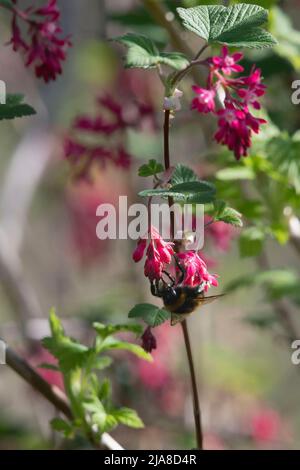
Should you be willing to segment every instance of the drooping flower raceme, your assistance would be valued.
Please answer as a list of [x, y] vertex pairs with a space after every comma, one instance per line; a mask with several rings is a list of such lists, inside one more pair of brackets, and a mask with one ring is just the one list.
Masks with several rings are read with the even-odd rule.
[[[138, 242], [133, 254], [133, 260], [137, 262], [141, 261], [146, 251], [146, 258], [144, 270], [145, 275], [151, 282], [162, 279], [162, 275], [171, 264], [175, 255], [174, 244], [163, 240], [155, 228], [152, 226], [149, 232], [151, 238], [149, 242], [146, 238], [141, 238]], [[176, 255], [179, 262], [185, 274], [182, 284], [186, 286], [194, 287], [203, 284], [205, 292], [212, 286], [218, 286], [217, 276], [209, 273], [205, 262], [197, 251], [186, 251]], [[177, 280], [181, 274], [178, 272]]]
[[183, 285], [194, 287], [203, 284], [204, 286], [204, 290], [206, 293], [211, 286], [218, 286], [217, 276], [209, 274], [205, 261], [201, 257], [199, 252], [193, 251], [186, 251], [178, 254], [178, 258], [182, 267], [184, 268], [185, 272], [185, 276], [183, 281]]
[[[154, 111], [151, 105], [137, 102], [131, 103], [131, 111], [129, 115], [126, 111], [128, 107], [126, 102], [121, 98], [118, 100], [109, 94], [98, 97], [96, 115], [83, 114], [76, 117], [69, 132], [64, 144], [65, 156], [74, 168], [77, 178], [89, 180], [91, 171], [94, 164], [104, 168], [108, 162], [126, 170], [130, 168], [133, 158], [127, 150], [124, 144], [126, 133], [129, 129], [138, 129], [149, 118], [154, 121]], [[99, 137], [99, 144], [96, 142]]]
[[[197, 96], [193, 99], [191, 107], [201, 113], [214, 113], [218, 119], [218, 130], [214, 136], [217, 142], [227, 146], [233, 152], [238, 161], [243, 156], [247, 156], [248, 150], [251, 146], [253, 133], [259, 133], [261, 125], [267, 122], [263, 119], [253, 116], [250, 110], [251, 107], [258, 110], [261, 106], [259, 100], [265, 93], [266, 86], [261, 83], [262, 78], [260, 70], [254, 67], [249, 76], [245, 76], [236, 78], [232, 78], [232, 73], [239, 73], [244, 71], [243, 67], [238, 63], [243, 57], [243, 54], [237, 53], [230, 55], [227, 47], [223, 47], [222, 51], [220, 56], [211, 57], [204, 62], [209, 68], [209, 73], [207, 83], [207, 88], [203, 88], [196, 86], [192, 87]], [[217, 106], [216, 99], [219, 90], [225, 94], [225, 98], [221, 108]]]
[[[42, 78], [46, 82], [56, 79], [57, 75], [62, 74], [62, 63], [66, 58], [66, 53], [71, 44], [69, 37], [61, 38], [62, 29], [59, 25], [60, 13], [56, 0], [48, 0], [48, 2], [44, 7], [36, 8], [32, 6], [28, 8], [24, 11], [19, 9], [17, 5], [17, 0], [14, 0], [13, 5], [10, 9], [13, 13], [12, 24], [12, 36], [9, 43], [13, 46], [13, 51], [20, 51], [24, 54], [26, 66], [34, 65], [35, 69], [35, 73], [38, 78]], [[27, 37], [23, 37], [19, 22], [23, 22], [27, 27]]]
[[163, 240], [157, 230], [152, 226], [149, 232], [150, 238], [149, 244], [145, 238], [140, 239], [135, 250], [133, 254], [133, 260], [138, 263], [143, 257], [146, 249], [146, 259], [144, 267], [144, 274], [150, 281], [159, 280], [162, 278], [162, 275], [166, 265], [170, 265], [172, 261], [172, 257], [175, 253], [173, 247], [174, 243], [169, 243]]

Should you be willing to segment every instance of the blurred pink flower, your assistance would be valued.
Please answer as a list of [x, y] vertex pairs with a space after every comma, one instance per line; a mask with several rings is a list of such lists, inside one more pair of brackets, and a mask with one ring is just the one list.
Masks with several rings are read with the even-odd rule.
[[119, 194], [125, 194], [129, 190], [122, 183], [118, 183], [115, 178], [113, 182], [108, 176], [104, 177], [103, 175], [99, 174], [93, 185], [86, 185], [82, 181], [68, 187], [66, 197], [67, 212], [69, 219], [69, 233], [68, 246], [70, 250], [72, 258], [77, 259], [82, 267], [87, 267], [94, 263], [99, 262], [99, 258], [104, 257], [109, 251], [109, 240], [98, 240], [95, 230], [99, 219], [96, 214], [97, 209], [99, 205], [108, 203], [116, 205], [118, 200]]
[[[232, 241], [237, 235], [238, 231], [232, 225], [219, 221], [220, 222], [215, 222], [211, 224], [206, 227], [206, 236], [211, 237], [212, 241], [213, 241], [214, 245], [218, 250], [226, 252], [230, 249], [230, 245]], [[205, 223], [209, 223], [211, 220], [211, 218], [206, 216], [205, 219]]]
[[255, 441], [259, 443], [271, 441], [277, 441], [281, 425], [281, 420], [279, 414], [274, 410], [265, 408], [259, 411], [252, 416], [251, 423], [251, 433]]
[[[61, 38], [60, 34], [62, 31], [59, 25], [60, 13], [56, 0], [48, 0], [48, 4], [43, 7], [39, 8], [30, 7], [23, 11], [17, 7], [17, 0], [14, 0], [11, 10], [13, 14], [12, 23], [12, 36], [10, 42], [14, 51], [22, 51], [24, 55], [26, 66], [30, 67], [33, 63], [35, 67], [35, 73], [38, 78], [43, 78], [45, 82], [56, 79], [57, 75], [62, 74], [62, 63], [66, 58], [67, 49], [72, 45], [69, 38]], [[23, 37], [17, 20], [24, 22], [27, 26], [27, 38]]]
[[[121, 98], [116, 98], [110, 94], [106, 93], [96, 99], [96, 113], [94, 116], [87, 114], [78, 115], [74, 120], [68, 134], [65, 138], [64, 148], [65, 156], [74, 169], [75, 176], [86, 181], [90, 181], [92, 169], [95, 165], [104, 169], [108, 163], [110, 163], [125, 170], [130, 169], [134, 157], [126, 150], [123, 140], [126, 136], [126, 132], [130, 129], [140, 129], [143, 123], [144, 119], [150, 115], [153, 116], [154, 112], [152, 107], [136, 102], [131, 102], [131, 111], [127, 112], [128, 103]], [[99, 136], [99, 143], [87, 143], [86, 137], [90, 135], [94, 137]]]
[[43, 378], [45, 380], [51, 385], [56, 386], [63, 390], [64, 388], [63, 378], [61, 373], [57, 371], [38, 367], [43, 364], [49, 364], [55, 366], [57, 365], [57, 360], [46, 350], [40, 346], [38, 346], [35, 352], [26, 358], [31, 365], [31, 366], [38, 369], [37, 371]]

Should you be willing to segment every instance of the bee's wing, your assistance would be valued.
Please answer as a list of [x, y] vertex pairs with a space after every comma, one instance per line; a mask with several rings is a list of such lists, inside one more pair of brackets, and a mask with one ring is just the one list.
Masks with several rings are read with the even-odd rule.
[[178, 324], [179, 323], [183, 322], [190, 314], [180, 314], [172, 313], [171, 316], [171, 326], [174, 326]]
[[225, 294], [219, 294], [221, 295], [209, 296], [205, 297], [201, 297], [197, 298], [198, 303], [199, 301], [199, 306], [205, 305], [210, 303], [222, 297], [224, 297]]
[[[208, 304], [222, 297], [226, 294], [221, 294], [219, 295], [203, 297], [200, 295], [197, 299], [198, 305], [200, 308], [203, 304], [204, 305]], [[172, 313], [171, 316], [171, 326], [175, 326], [175, 325], [184, 321], [191, 313], [186, 314], [182, 313], [180, 314]]]

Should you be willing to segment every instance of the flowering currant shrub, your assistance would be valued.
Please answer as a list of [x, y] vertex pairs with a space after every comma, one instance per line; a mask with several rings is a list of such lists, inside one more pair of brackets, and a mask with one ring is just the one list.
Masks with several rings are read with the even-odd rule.
[[[145, 36], [128, 32], [114, 40], [127, 48], [125, 68], [157, 69], [162, 85], [162, 98], [164, 149], [163, 162], [152, 159], [139, 169], [139, 176], [153, 179], [153, 188], [141, 191], [139, 195], [148, 200], [148, 209], [155, 197], [167, 200], [171, 208], [174, 203], [195, 205], [200, 204], [205, 207], [205, 227], [222, 250], [228, 244], [230, 229], [224, 231], [225, 235], [223, 240], [220, 225], [242, 227], [242, 215], [219, 196], [214, 182], [201, 180], [197, 174], [183, 163], [172, 167], [169, 142], [172, 121], [181, 110], [183, 100], [187, 99], [180, 87], [182, 82], [192, 70], [203, 69], [202, 82], [192, 84], [190, 109], [205, 115], [215, 115], [218, 128], [212, 135], [217, 142], [227, 147], [237, 160], [247, 156], [251, 147], [254, 134], [258, 134], [262, 125], [267, 121], [256, 114], [261, 108], [260, 100], [266, 92], [260, 70], [253, 64], [250, 74], [245, 74], [242, 64], [243, 54], [240, 50], [231, 52], [229, 48], [263, 48], [273, 46], [276, 42], [272, 35], [260, 26], [267, 22], [268, 12], [264, 8], [249, 4], [239, 4], [229, 7], [207, 5], [191, 8], [178, 8], [177, 13], [184, 27], [199, 36], [199, 51], [193, 59], [180, 52], [160, 51], [156, 44]], [[174, 230], [174, 219], [170, 216], [170, 240], [163, 239], [157, 227], [153, 227], [150, 216], [148, 231], [138, 241], [132, 258], [137, 264], [144, 259], [144, 274], [150, 284], [151, 293], [163, 301], [162, 307], [147, 303], [136, 305], [129, 313], [129, 317], [143, 320], [147, 324], [141, 339], [143, 348], [148, 353], [160, 347], [152, 330], [167, 321], [174, 325], [181, 323], [187, 350], [192, 381], [196, 435], [198, 448], [203, 448], [203, 438], [193, 362], [190, 349], [186, 318], [195, 308], [217, 298], [217, 295], [204, 297], [212, 287], [217, 287], [219, 283], [218, 275], [209, 272], [204, 252], [188, 248], [184, 240], [176, 240]], [[127, 119], [122, 106], [110, 97], [98, 98], [99, 111], [95, 117], [83, 115], [76, 118], [65, 144], [65, 153], [71, 164], [75, 166], [79, 175], [88, 179], [94, 163], [104, 166], [107, 161], [125, 167], [129, 166], [130, 158], [118, 139], [111, 139], [131, 127], [137, 129], [146, 113], [138, 104], [133, 118]], [[104, 136], [108, 144], [92, 145], [84, 143], [84, 134]], [[209, 46], [213, 48], [213, 55], [208, 53]], [[106, 111], [103, 116], [99, 108]], [[140, 99], [136, 96], [135, 103]]]
[[[190, 108], [204, 114], [216, 115], [218, 127], [214, 137], [217, 142], [227, 146], [237, 160], [247, 155], [252, 142], [252, 135], [259, 133], [260, 126], [267, 122], [253, 113], [261, 108], [260, 100], [266, 92], [259, 69], [253, 64], [250, 75], [245, 75], [241, 61], [244, 55], [240, 51], [231, 53], [228, 47], [239, 47], [260, 48], [272, 46], [276, 42], [270, 33], [260, 27], [267, 19], [267, 11], [256, 5], [240, 4], [228, 8], [224, 7], [202, 6], [185, 9], [178, 7], [177, 11], [185, 27], [202, 38], [199, 53], [192, 59], [186, 58], [183, 54], [175, 52], [160, 52], [156, 45], [147, 37], [129, 33], [115, 40], [127, 46], [128, 52], [125, 61], [125, 67], [149, 69], [157, 67], [164, 89], [163, 107], [165, 116], [164, 131], [164, 169], [159, 162], [151, 161], [140, 169], [139, 176], [148, 177], [153, 176], [153, 189], [142, 191], [139, 195], [149, 198], [150, 205], [153, 197], [168, 198], [169, 202], [205, 204], [205, 228], [218, 243], [218, 224], [242, 226], [241, 215], [224, 201], [219, 199], [213, 182], [200, 180], [194, 171], [183, 165], [173, 168], [170, 163], [169, 134], [172, 120], [182, 107], [183, 93], [179, 88], [182, 81], [193, 68], [202, 68], [206, 74], [206, 85], [194, 84], [192, 90], [196, 96], [191, 100]], [[145, 256], [144, 274], [150, 281], [152, 293], [156, 296], [159, 291], [171, 287], [193, 287], [200, 286], [204, 295], [212, 287], [218, 286], [218, 276], [209, 273], [203, 252], [187, 250], [183, 244], [173, 239], [169, 241], [163, 240], [155, 227], [150, 227], [147, 235], [139, 240], [132, 259], [137, 263]], [[149, 328], [157, 326], [172, 317], [172, 309], [160, 309], [150, 304], [139, 304], [129, 313], [129, 317], [139, 317], [144, 319], [148, 325], [143, 336], [143, 343], [147, 351], [158, 346]], [[207, 49], [213, 43], [223, 44], [219, 53], [209, 56]], [[229, 242], [222, 240], [218, 246], [223, 246]], [[231, 229], [226, 230], [229, 238]]]
[[[244, 69], [240, 62], [244, 56], [241, 52], [229, 53], [229, 47], [241, 47], [260, 48], [273, 46], [276, 42], [270, 33], [260, 27], [267, 21], [267, 11], [257, 5], [239, 4], [228, 8], [221, 6], [201, 6], [193, 8], [178, 8], [177, 12], [185, 27], [205, 41], [199, 44], [200, 51], [191, 60], [178, 52], [161, 52], [153, 41], [144, 36], [129, 33], [115, 40], [126, 46], [128, 51], [124, 61], [127, 68], [157, 69], [164, 89], [163, 107], [164, 115], [164, 167], [158, 162], [152, 160], [140, 168], [139, 175], [143, 177], [153, 177], [153, 189], [140, 192], [140, 196], [148, 198], [150, 207], [153, 196], [167, 199], [171, 208], [174, 202], [182, 204], [201, 204], [205, 206], [205, 218], [209, 217], [208, 227], [221, 222], [242, 227], [241, 215], [224, 201], [219, 199], [213, 182], [203, 181], [189, 168], [184, 165], [172, 167], [169, 140], [172, 120], [181, 109], [183, 96], [180, 84], [192, 68], [201, 67], [207, 70], [206, 85], [194, 84], [191, 89], [196, 95], [192, 100], [190, 108], [204, 114], [214, 114], [217, 119], [218, 129], [214, 136], [217, 142], [228, 147], [237, 160], [247, 156], [252, 143], [253, 133], [258, 134], [265, 120], [253, 114], [254, 110], [258, 111], [261, 106], [260, 101], [267, 89], [262, 82], [261, 71], [253, 65], [250, 75], [243, 75]], [[203, 449], [203, 437], [195, 375], [186, 321], [186, 317], [195, 310], [196, 306], [204, 305], [208, 301], [213, 300], [218, 296], [204, 297], [210, 288], [218, 286], [218, 276], [209, 272], [202, 252], [187, 249], [182, 240], [175, 240], [174, 218], [170, 216], [171, 237], [169, 241], [162, 239], [156, 227], [150, 226], [147, 235], [140, 239], [133, 254], [133, 260], [138, 263], [145, 256], [144, 274], [149, 280], [152, 294], [163, 301], [162, 309], [149, 303], [136, 305], [129, 313], [129, 318], [142, 318], [147, 325], [142, 338], [142, 345], [147, 352], [159, 347], [152, 329], [171, 319], [171, 325], [181, 322], [187, 351], [192, 383], [197, 447]], [[214, 43], [223, 44], [220, 53], [205, 57], [208, 47]]]
[[[148, 179], [147, 189], [140, 191], [139, 196], [147, 201], [150, 208], [154, 197], [173, 203], [205, 206], [204, 228], [215, 249], [226, 251], [238, 228], [243, 226], [242, 217], [247, 219], [247, 227], [241, 231], [240, 246], [242, 256], [253, 256], [259, 253], [268, 234], [280, 243], [292, 236], [286, 226], [294, 221], [294, 209], [300, 209], [295, 201], [300, 192], [299, 173], [299, 136], [283, 134], [273, 126], [271, 134], [265, 139], [264, 130], [269, 119], [260, 111], [267, 90], [260, 70], [254, 63], [246, 69], [243, 49], [267, 48], [275, 45], [277, 40], [263, 27], [268, 21], [268, 12], [261, 6], [241, 3], [228, 7], [212, 5], [177, 9], [177, 16], [183, 27], [198, 37], [199, 52], [192, 56], [180, 52], [160, 50], [155, 42], [143, 35], [128, 32], [114, 40], [126, 48], [125, 67], [129, 69], [156, 70], [161, 80], [161, 114], [164, 119], [163, 132], [164, 154], [159, 160], [152, 159], [139, 168], [139, 177]], [[168, 327], [167, 322], [174, 326], [180, 323], [184, 334], [192, 381], [197, 447], [204, 448], [194, 368], [186, 321], [197, 305], [201, 307], [207, 302], [216, 299], [215, 288], [222, 283], [217, 267], [208, 257], [204, 250], [189, 249], [188, 237], [178, 240], [174, 231], [174, 220], [170, 217], [170, 238], [163, 238], [150, 219], [148, 230], [137, 242], [132, 257], [144, 273], [151, 292], [161, 304], [144, 303], [133, 306], [128, 317], [143, 321], [143, 325], [106, 325], [94, 323], [94, 344], [86, 346], [67, 335], [54, 311], [50, 315], [51, 336], [42, 341], [51, 357], [42, 368], [59, 374], [70, 403], [71, 413], [68, 420], [54, 419], [52, 427], [70, 438], [81, 433], [96, 447], [105, 433], [120, 424], [140, 428], [144, 425], [135, 411], [125, 407], [118, 408], [113, 403], [109, 379], [99, 380], [98, 371], [106, 370], [112, 362], [110, 352], [117, 350], [127, 351], [144, 360], [141, 371], [151, 368], [151, 351], [165, 351], [161, 331]], [[108, 94], [97, 97], [94, 113], [79, 114], [73, 122], [65, 141], [65, 155], [76, 177], [91, 182], [94, 167], [105, 168], [108, 164], [128, 170], [132, 170], [134, 158], [126, 147], [126, 134], [128, 130], [140, 131], [145, 121], [150, 120], [157, 131], [157, 122], [153, 106], [142, 103], [140, 96], [132, 96], [126, 97]], [[16, 0], [0, 0], [0, 6], [6, 8], [11, 16], [12, 34], [10, 42], [14, 50], [22, 53], [27, 67], [33, 66], [37, 77], [47, 82], [55, 80], [62, 71], [62, 66], [71, 43], [59, 27], [60, 14], [56, 0], [50, 0], [43, 7], [21, 10]], [[211, 139], [227, 156], [226, 167], [204, 180], [183, 162], [173, 167], [169, 144], [173, 131], [173, 123], [183, 107], [196, 118], [211, 119]], [[283, 271], [253, 274], [238, 279], [232, 288], [259, 283], [264, 284], [271, 299], [276, 300], [284, 295], [276, 283]], [[263, 200], [271, 201], [269, 211], [260, 224], [254, 225], [263, 209], [261, 202], [250, 200], [251, 208], [241, 200], [238, 183], [241, 179], [251, 181]], [[0, 109], [0, 119], [7, 119], [35, 113], [19, 95], [11, 95]], [[271, 199], [267, 187], [269, 177], [277, 194], [284, 190], [290, 206], [284, 207], [282, 200]], [[299, 295], [299, 280], [290, 276], [286, 283], [294, 296]], [[142, 346], [118, 338], [119, 333], [133, 333]], [[158, 390], [167, 374], [163, 367], [161, 376], [149, 382]], [[279, 214], [274, 216], [274, 206], [280, 207]], [[190, 73], [199, 78], [190, 83]], [[162, 330], [154, 330], [165, 323]]]

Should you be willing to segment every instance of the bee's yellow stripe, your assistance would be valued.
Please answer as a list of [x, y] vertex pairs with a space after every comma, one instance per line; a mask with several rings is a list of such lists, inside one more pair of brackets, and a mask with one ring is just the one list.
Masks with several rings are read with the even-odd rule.
[[165, 304], [165, 308], [172, 313], [174, 312], [183, 305], [186, 299], [186, 295], [183, 291], [180, 296], [176, 302], [174, 304], [166, 306]]

